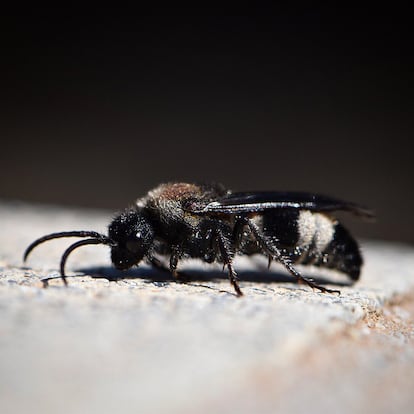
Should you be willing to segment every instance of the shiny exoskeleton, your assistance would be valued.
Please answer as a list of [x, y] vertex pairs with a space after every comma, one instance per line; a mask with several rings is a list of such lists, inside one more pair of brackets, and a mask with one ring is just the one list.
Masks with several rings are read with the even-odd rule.
[[[63, 253], [61, 261], [61, 275], [66, 284], [64, 268], [68, 256], [74, 249], [89, 244], [105, 244], [111, 246], [111, 259], [116, 268], [125, 270], [145, 260], [158, 268], [171, 271], [176, 277], [178, 261], [185, 258], [197, 258], [209, 263], [217, 261], [227, 266], [230, 281], [238, 295], [242, 295], [233, 263], [234, 254], [248, 255], [263, 254], [269, 258], [269, 266], [272, 259], [280, 262], [296, 279], [324, 292], [339, 292], [318, 285], [302, 276], [292, 265], [297, 264], [311, 264], [335, 269], [347, 274], [353, 281], [358, 279], [363, 261], [358, 244], [350, 234], [331, 214], [337, 210], [345, 210], [361, 216], [372, 217], [371, 212], [355, 204], [316, 194], [285, 192], [252, 192], [234, 193], [217, 184], [205, 185], [182, 183], [161, 184], [141, 198], [130, 208], [116, 216], [110, 224], [107, 236], [96, 232], [80, 231], [53, 233], [34, 241], [25, 252], [25, 260], [34, 247], [45, 241], [62, 237], [89, 237], [73, 244]], [[168, 268], [163, 265], [160, 256], [169, 258]]]

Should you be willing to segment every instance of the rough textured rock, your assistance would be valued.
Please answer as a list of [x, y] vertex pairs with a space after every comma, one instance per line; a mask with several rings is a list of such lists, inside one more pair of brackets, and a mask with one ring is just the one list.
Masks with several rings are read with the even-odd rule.
[[69, 286], [64, 287], [57, 273], [60, 256], [68, 241], [58, 240], [39, 246], [23, 267], [21, 256], [26, 246], [34, 239], [48, 232], [79, 229], [88, 229], [105, 232], [111, 213], [9, 203], [0, 205], [0, 404], [2, 412], [76, 413], [137, 412], [147, 413], [234, 412], [349, 412], [362, 413], [411, 412], [414, 405], [414, 330], [413, 326], [414, 248], [402, 244], [367, 241], [362, 243], [366, 264], [360, 281], [355, 286], [347, 286], [345, 278], [332, 272], [308, 268], [307, 273], [340, 287], [341, 295], [319, 293], [294, 283], [281, 267], [274, 265], [271, 272], [266, 271], [266, 260], [237, 260], [244, 298], [235, 297], [225, 275], [219, 267], [203, 266], [196, 262], [185, 265], [193, 276], [187, 284], [177, 283], [168, 276], [144, 266], [123, 274], [111, 268], [107, 246], [93, 246], [80, 249], [68, 260]]

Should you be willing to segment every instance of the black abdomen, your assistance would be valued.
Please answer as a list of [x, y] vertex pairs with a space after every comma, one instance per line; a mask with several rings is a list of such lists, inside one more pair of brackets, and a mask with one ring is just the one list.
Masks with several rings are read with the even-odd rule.
[[358, 244], [345, 227], [344, 227], [339, 223], [334, 224], [334, 231], [332, 239], [323, 252], [321, 257], [312, 264], [319, 266], [336, 269], [350, 276], [351, 279], [355, 281], [359, 279], [361, 267], [363, 263], [363, 261]]
[[[298, 219], [298, 225], [299, 234], [298, 247], [303, 252], [299, 255], [294, 253], [292, 260], [295, 263], [307, 264], [334, 269], [342, 272], [346, 274], [353, 280], [357, 280], [360, 274], [360, 270], [363, 262], [357, 242], [350, 234], [343, 225], [330, 217], [320, 213], [312, 213], [308, 211], [302, 211]], [[314, 233], [311, 237], [308, 233]]]
[[[305, 210], [286, 209], [279, 211], [269, 211], [256, 219], [263, 232], [273, 243], [277, 249], [290, 259], [292, 263], [297, 264], [312, 265], [334, 269], [345, 273], [353, 280], [358, 280], [363, 260], [357, 242], [344, 227], [333, 218], [322, 213]], [[259, 253], [257, 246], [250, 235], [245, 241], [241, 250], [245, 254]]]

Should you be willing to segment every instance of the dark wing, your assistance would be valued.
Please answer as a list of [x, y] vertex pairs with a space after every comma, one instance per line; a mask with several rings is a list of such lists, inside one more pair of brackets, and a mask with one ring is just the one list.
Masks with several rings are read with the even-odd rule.
[[196, 201], [188, 206], [187, 210], [193, 213], [201, 215], [214, 213], [223, 214], [238, 214], [259, 212], [271, 209], [299, 209], [323, 212], [343, 210], [367, 218], [374, 218], [373, 212], [363, 207], [353, 203], [318, 194], [302, 192], [237, 192], [225, 196], [214, 201], [206, 202], [202, 202]]

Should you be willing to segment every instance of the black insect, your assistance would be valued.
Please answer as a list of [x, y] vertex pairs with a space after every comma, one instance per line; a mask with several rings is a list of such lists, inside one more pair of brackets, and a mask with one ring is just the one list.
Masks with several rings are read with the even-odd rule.
[[[217, 261], [227, 266], [230, 281], [238, 296], [242, 295], [233, 263], [234, 254], [244, 255], [263, 254], [267, 256], [270, 264], [273, 259], [280, 262], [297, 280], [323, 292], [340, 292], [323, 287], [304, 277], [294, 268], [294, 264], [309, 264], [338, 270], [346, 274], [354, 281], [358, 280], [363, 260], [357, 243], [347, 230], [331, 215], [333, 211], [344, 210], [363, 217], [374, 217], [370, 211], [356, 204], [321, 195], [296, 192], [241, 192], [233, 193], [219, 184], [201, 185], [182, 183], [170, 183], [160, 185], [138, 200], [135, 205], [116, 216], [110, 224], [107, 235], [91, 231], [74, 231], [53, 233], [35, 240], [24, 252], [24, 261], [36, 246], [48, 240], [65, 237], [79, 237], [86, 238], [71, 245], [62, 255], [60, 266], [61, 276], [66, 285], [65, 264], [70, 253], [79, 247], [94, 244], [103, 244], [111, 247], [111, 258], [115, 268], [124, 270], [138, 264], [144, 259], [157, 268], [171, 271], [174, 276], [178, 276], [177, 265], [179, 260], [185, 258], [198, 258], [209, 263]], [[168, 269], [159, 258], [166, 256], [170, 260]]]

